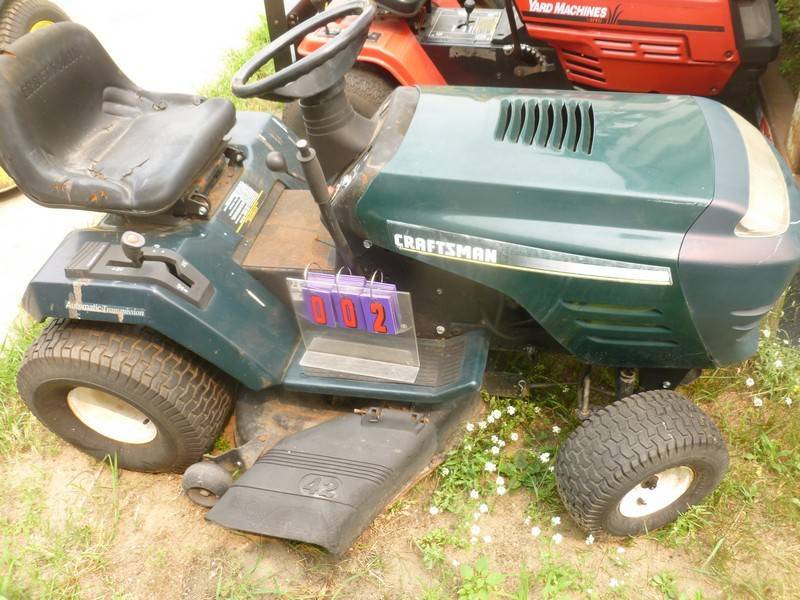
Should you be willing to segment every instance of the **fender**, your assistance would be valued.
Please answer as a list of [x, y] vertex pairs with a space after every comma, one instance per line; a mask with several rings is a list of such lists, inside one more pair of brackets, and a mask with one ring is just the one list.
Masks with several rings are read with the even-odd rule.
[[[268, 114], [240, 112], [230, 135], [230, 145], [240, 150], [245, 158], [225, 195], [215, 202], [209, 221], [188, 221], [176, 225], [132, 224], [127, 226], [143, 235], [151, 252], [175, 253], [189, 273], [198, 272], [209, 283], [201, 298], [191, 296], [194, 285], [186, 286], [164, 262], [146, 261], [147, 269], [120, 267], [116, 262], [101, 270], [94, 266], [104, 264], [100, 254], [97, 259], [87, 244], [117, 249], [124, 230], [113, 217], [107, 217], [96, 226], [70, 233], [29, 284], [23, 299], [23, 308], [36, 319], [61, 318], [117, 322], [148, 327], [205, 359], [251, 389], [258, 390], [280, 383], [299, 338], [293, 312], [241, 265], [241, 252], [274, 206], [277, 192], [291, 181], [262, 167], [270, 150], [281, 150], [293, 161], [291, 140], [282, 124]], [[234, 201], [244, 188], [253, 194], [252, 219], [232, 222], [228, 201]], [[299, 164], [289, 163], [293, 173], [300, 170]]]
[[[358, 57], [358, 63], [374, 65], [389, 74], [400, 85], [446, 85], [446, 81], [422, 47], [406, 21], [401, 19], [377, 19], [371, 26], [369, 37]], [[298, 48], [299, 55], [307, 55], [326, 43], [331, 37], [322, 27], [305, 38]], [[342, 25], [346, 26], [352, 18], [343, 19]]]
[[[216, 267], [204, 262], [199, 243], [184, 244], [180, 254], [208, 278], [214, 293], [206, 307], [195, 306], [170, 290], [157, 285], [133, 281], [95, 279], [91, 277], [69, 278], [65, 271], [86, 244], [93, 242], [117, 244], [119, 232], [98, 228], [71, 232], [29, 285], [23, 299], [23, 307], [34, 319], [41, 320], [49, 317], [114, 322], [146, 326], [200, 356], [252, 389], [263, 389], [279, 383], [297, 340], [296, 326], [291, 312], [238, 265], [231, 261], [216, 261]], [[144, 231], [147, 240], [155, 238]]]

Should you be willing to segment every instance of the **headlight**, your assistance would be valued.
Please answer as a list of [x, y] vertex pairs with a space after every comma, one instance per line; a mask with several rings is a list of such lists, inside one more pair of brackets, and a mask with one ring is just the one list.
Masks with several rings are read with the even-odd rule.
[[767, 237], [779, 235], [785, 232], [789, 225], [790, 214], [789, 205], [789, 194], [780, 165], [769, 143], [757, 129], [734, 111], [727, 109], [742, 136], [748, 157], [749, 169], [749, 199], [746, 213], [735, 229], [735, 235], [742, 237]]

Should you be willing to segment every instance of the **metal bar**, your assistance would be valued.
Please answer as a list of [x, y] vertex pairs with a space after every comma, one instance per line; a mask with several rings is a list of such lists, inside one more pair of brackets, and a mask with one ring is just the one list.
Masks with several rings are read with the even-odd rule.
[[[265, 10], [270, 40], [274, 40], [287, 31], [288, 27], [286, 12], [284, 4], [284, 0], [264, 0]], [[286, 67], [292, 63], [291, 49], [287, 48], [274, 57], [275, 70], [278, 71]]]

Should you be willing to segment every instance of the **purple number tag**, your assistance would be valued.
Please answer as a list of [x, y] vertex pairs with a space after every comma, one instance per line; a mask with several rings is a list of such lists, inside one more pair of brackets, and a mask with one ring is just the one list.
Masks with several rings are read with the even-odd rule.
[[340, 327], [348, 329], [354, 329], [367, 330], [367, 327], [361, 302], [361, 289], [355, 289], [349, 290], [343, 287], [339, 287], [333, 295], [334, 308], [337, 322]]
[[399, 313], [395, 286], [391, 284], [379, 283], [373, 283], [364, 290], [361, 300], [367, 327], [367, 331], [378, 334], [393, 335], [397, 334], [399, 329], [398, 317]]
[[303, 290], [303, 298], [305, 307], [306, 317], [311, 322], [321, 326], [332, 327], [336, 327], [336, 319], [334, 310], [331, 290], [323, 284], [313, 284], [309, 283]]

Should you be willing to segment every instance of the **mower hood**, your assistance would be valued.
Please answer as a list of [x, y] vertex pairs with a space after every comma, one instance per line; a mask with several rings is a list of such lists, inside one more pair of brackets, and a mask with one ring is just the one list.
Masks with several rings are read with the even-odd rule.
[[[469, 88], [422, 88], [413, 120], [395, 156], [383, 168], [359, 206], [359, 214], [366, 221], [379, 217], [405, 222], [523, 244], [536, 243], [552, 250], [572, 251], [586, 244], [586, 236], [592, 234], [594, 251], [627, 254], [634, 242], [639, 253], [648, 250], [635, 240], [650, 238], [650, 230], [674, 235], [676, 244], [713, 197], [715, 174], [711, 141], [703, 112], [693, 98], [672, 96], [552, 92], [540, 91], [498, 97], [497, 90]], [[665, 255], [667, 249], [652, 247], [651, 253]]]
[[[373, 160], [382, 147], [376, 139], [370, 164], [381, 162], [355, 210], [364, 235], [380, 246], [494, 288], [520, 304], [564, 347], [585, 361], [619, 366], [688, 367], [728, 364], [748, 358], [757, 348], [759, 321], [779, 297], [800, 262], [798, 192], [781, 158], [752, 126], [717, 102], [693, 97], [577, 92], [519, 91], [509, 95], [497, 90], [469, 88], [421, 88], [404, 136], [385, 162]], [[742, 231], [749, 223], [761, 231]]]

